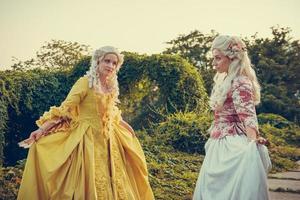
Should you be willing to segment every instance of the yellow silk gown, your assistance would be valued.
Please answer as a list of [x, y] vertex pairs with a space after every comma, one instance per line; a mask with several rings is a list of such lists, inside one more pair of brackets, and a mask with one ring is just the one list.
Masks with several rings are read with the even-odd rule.
[[56, 121], [62, 119], [70, 119], [65, 121], [53, 130], [49, 135], [45, 136], [40, 139], [30, 147], [18, 196], [18, 200], [114, 200], [152, 200], [154, 197], [148, 179], [148, 175], [144, 153], [137, 138], [132, 136], [128, 130], [119, 124], [121, 117], [120, 111], [112, 101], [112, 95], [98, 94], [92, 89], [88, 88], [88, 78], [84, 76], [79, 79], [74, 85], [64, 102], [58, 107], [52, 107], [36, 122], [39, 127], [48, 120]]

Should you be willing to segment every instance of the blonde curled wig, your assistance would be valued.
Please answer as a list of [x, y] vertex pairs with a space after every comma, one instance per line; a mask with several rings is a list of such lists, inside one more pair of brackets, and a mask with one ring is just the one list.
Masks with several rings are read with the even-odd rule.
[[231, 60], [227, 73], [219, 73], [218, 71], [214, 77], [214, 84], [209, 103], [211, 108], [214, 109], [222, 107], [232, 86], [232, 83], [235, 78], [240, 75], [247, 76], [252, 83], [253, 91], [254, 103], [257, 104], [260, 102], [260, 86], [257, 79], [256, 74], [253, 68], [252, 68], [250, 60], [247, 51], [245, 43], [238, 37], [234, 36], [220, 35], [215, 38], [212, 44], [212, 51], [216, 49], [226, 56]]
[[86, 74], [88, 77], [89, 82], [89, 86], [90, 88], [94, 88], [97, 92], [101, 91], [100, 83], [99, 78], [100, 75], [98, 70], [99, 62], [101, 62], [107, 54], [113, 54], [117, 56], [118, 60], [117, 66], [116, 69], [113, 74], [109, 77], [108, 78], [108, 86], [115, 94], [117, 98], [119, 94], [119, 90], [117, 77], [117, 73], [119, 70], [124, 61], [124, 56], [119, 52], [117, 48], [110, 46], [104, 46], [94, 51], [94, 52], [91, 59], [91, 64], [89, 69]]

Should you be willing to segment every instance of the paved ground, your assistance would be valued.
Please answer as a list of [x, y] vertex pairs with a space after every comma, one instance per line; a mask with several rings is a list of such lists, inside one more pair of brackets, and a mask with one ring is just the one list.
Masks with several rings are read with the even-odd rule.
[[281, 191], [298, 192], [300, 195], [300, 180], [296, 180], [282, 179], [270, 179], [268, 180], [269, 184], [269, 187], [271, 191]]
[[270, 196], [271, 200], [299, 200], [300, 198], [300, 194], [284, 192], [270, 192]]
[[300, 162], [298, 161], [299, 166], [298, 169], [291, 171], [281, 173], [273, 174], [269, 174], [269, 179], [268, 179], [270, 191], [270, 194], [271, 200], [300, 200]]
[[270, 178], [272, 178], [285, 179], [283, 178], [295, 180], [300, 180], [300, 172], [294, 171], [291, 171], [287, 172], [274, 174], [270, 174], [269, 177]]

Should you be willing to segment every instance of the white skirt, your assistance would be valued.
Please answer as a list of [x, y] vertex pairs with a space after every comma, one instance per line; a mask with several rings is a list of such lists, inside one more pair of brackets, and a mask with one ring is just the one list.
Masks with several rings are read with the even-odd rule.
[[205, 145], [206, 156], [202, 165], [194, 193], [193, 200], [268, 200], [269, 196], [267, 182], [267, 173], [271, 167], [271, 163], [267, 148], [263, 145], [256, 144], [254, 141], [249, 142], [245, 135], [236, 135], [234, 136], [229, 136], [219, 139], [209, 139]]

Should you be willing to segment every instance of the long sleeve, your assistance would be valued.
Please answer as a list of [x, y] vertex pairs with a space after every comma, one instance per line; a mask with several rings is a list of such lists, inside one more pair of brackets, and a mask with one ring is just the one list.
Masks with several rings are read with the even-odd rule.
[[46, 121], [52, 121], [56, 123], [61, 123], [54, 129], [56, 130], [51, 130], [51, 132], [55, 132], [61, 130], [65, 130], [69, 128], [71, 124], [77, 121], [78, 115], [78, 106], [80, 103], [85, 97], [87, 93], [88, 85], [87, 81], [85, 77], [81, 77], [73, 86], [70, 91], [66, 98], [59, 107], [54, 106], [50, 107], [50, 110], [44, 113], [36, 122], [36, 123], [39, 127], [43, 125]]
[[241, 76], [234, 79], [232, 86], [233, 87], [232, 92], [233, 104], [236, 112], [241, 122], [244, 124], [245, 128], [248, 127], [253, 128], [258, 134], [258, 125], [256, 113], [255, 106], [253, 98], [253, 93], [252, 84], [250, 80], [246, 77], [245, 76]]

